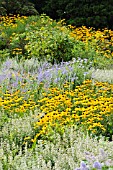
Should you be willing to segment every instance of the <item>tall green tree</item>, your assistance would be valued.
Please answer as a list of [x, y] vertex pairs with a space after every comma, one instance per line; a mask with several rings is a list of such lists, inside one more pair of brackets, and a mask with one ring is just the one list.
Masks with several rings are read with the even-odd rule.
[[37, 10], [35, 9], [34, 4], [30, 2], [27, 0], [12, 0], [14, 1], [10, 0], [0, 0], [0, 15], [3, 15], [8, 14], [6, 15], [13, 14], [28, 15], [33, 15], [38, 14]]
[[54, 19], [61, 19], [65, 18], [68, 24], [72, 24], [78, 26], [85, 25], [88, 27], [102, 28], [107, 27], [113, 29], [113, 0], [56, 0], [29, 0], [34, 3], [36, 8], [39, 12], [40, 13], [45, 13]]

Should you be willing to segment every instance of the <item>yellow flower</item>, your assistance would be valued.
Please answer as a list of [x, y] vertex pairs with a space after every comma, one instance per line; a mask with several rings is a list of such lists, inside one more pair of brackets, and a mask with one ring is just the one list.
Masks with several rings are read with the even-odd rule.
[[25, 137], [24, 140], [28, 140], [32, 138], [29, 136], [27, 137]]

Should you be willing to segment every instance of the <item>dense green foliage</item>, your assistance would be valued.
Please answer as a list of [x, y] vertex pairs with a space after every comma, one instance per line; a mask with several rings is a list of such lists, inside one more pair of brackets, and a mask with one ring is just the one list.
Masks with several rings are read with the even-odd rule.
[[102, 28], [107, 27], [111, 29], [113, 29], [113, 23], [112, 25], [113, 15], [113, 1], [111, 0], [110, 1], [104, 0], [99, 1], [95, 0], [73, 0], [70, 1], [68, 0], [63, 1], [59, 0], [44, 0], [42, 1], [31, 1], [35, 4], [36, 8], [39, 12], [40, 13], [45, 13], [51, 17], [55, 19], [59, 19], [59, 18], [63, 19], [64, 18], [66, 19], [68, 24], [70, 24], [69, 23], [77, 26], [81, 26], [84, 25], [88, 27]]
[[99, 29], [107, 27], [109, 29], [113, 29], [113, 22], [112, 24], [113, 18], [113, 1], [111, 0], [108, 1], [106, 0], [99, 1], [95, 0], [70, 0], [72, 1], [67, 0], [63, 1], [63, 0], [26, 0], [22, 1], [22, 0], [15, 1], [7, 0], [0, 0], [0, 14], [2, 14], [3, 15], [12, 13], [13, 14], [30, 15], [34, 15], [40, 13], [40, 14], [44, 13], [51, 17], [51, 18], [59, 20], [59, 19], [63, 19], [65, 18], [68, 24], [72, 24], [78, 26], [76, 27], [84, 25], [88, 27], [95, 27], [96, 29], [101, 28]]
[[8, 14], [6, 15], [13, 14], [28, 15], [34, 15], [38, 14], [37, 10], [35, 9], [34, 4], [30, 2], [27, 0], [12, 0], [14, 1], [10, 0], [0, 0], [0, 15], [4, 15]]

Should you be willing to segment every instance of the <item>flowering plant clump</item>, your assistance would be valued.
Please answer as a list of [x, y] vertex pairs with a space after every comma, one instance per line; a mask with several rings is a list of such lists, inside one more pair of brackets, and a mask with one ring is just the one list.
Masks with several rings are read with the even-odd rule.
[[37, 132], [35, 140], [38, 136], [42, 135], [46, 135], [51, 132], [49, 126], [61, 132], [63, 131], [63, 125], [70, 125], [68, 126], [75, 124], [78, 126], [82, 126], [85, 131], [86, 129], [93, 134], [99, 135], [101, 134], [111, 138], [112, 136], [112, 125], [113, 115], [112, 117], [113, 107], [112, 99], [113, 93], [112, 95], [113, 85], [106, 83], [101, 83], [97, 82], [93, 85], [91, 81], [92, 80], [86, 80], [82, 85], [78, 86], [73, 90], [72, 91], [73, 85], [73, 83], [71, 87], [69, 83], [65, 84], [64, 85], [63, 89], [54, 88], [50, 88], [48, 92], [46, 92], [42, 93], [42, 99], [41, 99], [37, 101], [40, 107], [41, 113], [37, 116], [38, 120], [35, 125], [35, 128]]
[[[8, 51], [10, 57], [15, 57], [19, 59], [23, 58], [27, 59], [30, 58], [35, 57], [39, 60], [45, 59], [52, 63], [56, 62], [67, 61], [71, 60], [73, 58], [86, 58], [90, 61], [93, 61], [93, 65], [100, 68], [107, 67], [107, 68], [112, 67], [113, 63], [112, 59], [113, 53], [113, 31], [105, 29], [101, 31], [99, 30], [95, 31], [95, 28], [87, 28], [84, 26], [78, 28], [70, 26], [66, 26], [64, 20], [57, 22], [51, 19], [47, 16], [43, 14], [44, 15], [38, 16], [33, 16], [29, 17], [23, 16], [18, 16], [20, 15], [8, 17], [1, 17], [0, 27], [1, 32], [0, 41], [0, 46], [2, 50]], [[1, 55], [3, 61], [5, 56], [4, 53], [4, 57]]]
[[[13, 37], [17, 34], [21, 32], [24, 32], [25, 31], [25, 27], [27, 19], [27, 17], [25, 16], [13, 15], [15, 16], [2, 16], [0, 19], [0, 28], [1, 32], [0, 39], [0, 47], [2, 50], [5, 49], [9, 49], [10, 54], [11, 52], [11, 43], [10, 45], [11, 41], [12, 37]], [[18, 46], [18, 48], [14, 47], [17, 49], [14, 49], [15, 53], [17, 52], [17, 54], [20, 53], [18, 54], [22, 54], [22, 48]], [[2, 58], [3, 60], [5, 59], [3, 58]], [[0, 57], [2, 57], [1, 55]]]
[[[19, 116], [24, 116], [25, 113], [29, 114], [29, 110], [34, 111], [37, 107], [40, 108], [40, 113], [37, 117], [39, 121], [35, 124], [36, 136], [35, 140], [38, 136], [46, 134], [51, 132], [50, 127], [59, 129], [61, 125], [69, 125], [77, 124], [78, 126], [82, 126], [86, 128], [90, 132], [97, 135], [102, 134], [111, 139], [112, 133], [112, 112], [113, 108], [112, 103], [112, 92], [113, 86], [105, 82], [101, 83], [97, 82], [94, 83], [90, 80], [85, 81], [82, 85], [77, 86], [77, 80], [75, 76], [73, 64], [72, 66], [67, 63], [62, 64], [51, 69], [56, 75], [57, 67], [60, 72], [53, 78], [51, 74], [53, 83], [54, 87], [48, 88], [44, 86], [44, 82], [41, 84], [42, 80], [48, 78], [47, 73], [45, 77], [42, 76], [41, 81], [37, 79], [35, 73], [31, 73], [27, 74], [22, 71], [23, 75], [17, 71], [10, 73], [8, 72], [9, 83], [6, 81], [6, 89], [0, 91], [1, 95], [0, 102], [1, 110], [7, 113], [7, 115], [11, 116], [15, 114]], [[12, 61], [5, 63], [2, 71], [12, 67]], [[61, 83], [57, 88], [54, 80], [60, 76], [57, 82]], [[62, 83], [61, 82], [61, 78], [64, 71], [64, 76]], [[71, 69], [71, 74], [68, 73], [68, 69]], [[41, 73], [44, 67], [40, 67]], [[81, 69], [80, 63], [77, 67]], [[70, 81], [64, 84], [63, 83], [67, 81], [65, 80]], [[45, 63], [47, 67], [47, 68], [50, 66]], [[34, 86], [30, 84], [33, 82]], [[48, 80], [51, 80], [50, 76]], [[12, 90], [16, 88], [18, 90]], [[84, 72], [81, 76], [86, 73]], [[67, 71], [65, 69], [67, 66]], [[34, 76], [34, 78], [31, 77]], [[84, 79], [84, 77], [81, 78]]]
[[86, 43], [86, 48], [88, 49], [89, 44], [92, 45], [93, 48], [96, 48], [96, 51], [102, 55], [106, 56], [108, 58], [113, 58], [113, 31], [106, 28], [101, 31], [99, 30], [95, 31], [95, 29], [91, 27], [92, 28], [86, 28], [85, 26], [79, 27], [78, 28], [74, 27], [71, 28], [71, 26], [69, 27], [72, 29], [71, 36]]
[[[88, 166], [85, 164], [86, 163], [82, 161], [80, 167], [81, 168], [77, 168], [74, 170], [89, 170]], [[94, 162], [93, 167], [95, 169], [102, 170], [102, 166], [101, 163], [97, 162]]]
[[[1, 139], [0, 158], [0, 166], [1, 170], [4, 170], [7, 165], [8, 169], [10, 167], [13, 169], [19, 170], [28, 169], [37, 169], [37, 168], [41, 170], [45, 169], [49, 169], [62, 170], [62, 169], [69, 170], [73, 170], [78, 167], [79, 167], [80, 163], [82, 162], [81, 168], [86, 165], [90, 170], [94, 170], [94, 166], [93, 168], [94, 163], [99, 162], [102, 166], [103, 169], [112, 169], [113, 165], [113, 151], [112, 153], [113, 143], [111, 142], [105, 141], [104, 138], [99, 139], [89, 136], [88, 134], [86, 135], [79, 129], [78, 131], [76, 126], [74, 126], [70, 128], [65, 126], [65, 130], [63, 135], [62, 136], [58, 133], [54, 131], [53, 136], [52, 134], [53, 141], [43, 140], [38, 140], [38, 144], [34, 147], [29, 149], [27, 144], [25, 144], [25, 148], [23, 145], [16, 145], [15, 142], [16, 141], [22, 142], [22, 138], [25, 134], [29, 134], [30, 136], [32, 132], [30, 116], [25, 117], [27, 118], [12, 119], [12, 121], [5, 124], [4, 129], [2, 129], [2, 133], [3, 139]], [[29, 138], [29, 136], [26, 137]]]
[[111, 69], [107, 70], [109, 69], [101, 70], [103, 69], [96, 69], [92, 68], [89, 72], [91, 72], [91, 76], [94, 81], [105, 82], [110, 82], [108, 83], [113, 84], [113, 70]]
[[0, 81], [1, 85], [0, 94], [0, 106], [1, 116], [0, 121], [1, 119], [0, 127], [3, 128], [4, 123], [9, 121], [13, 118], [16, 117], [20, 118], [25, 116], [31, 115], [31, 111], [33, 114], [37, 108], [40, 109], [39, 107], [38, 100], [42, 98], [42, 93], [47, 92], [49, 87], [58, 85], [56, 86], [62, 87], [65, 82], [67, 81], [72, 82], [76, 82], [73, 84], [77, 85], [81, 83], [85, 78], [87, 76], [86, 74], [87, 68], [84, 66], [87, 65], [87, 60], [74, 60], [70, 62], [63, 62], [60, 64], [56, 64], [53, 66], [49, 63], [46, 61], [42, 63], [37, 61], [35, 58], [31, 58], [33, 59], [26, 60], [24, 63], [23, 61], [19, 62], [17, 60], [13, 59], [8, 59], [4, 62], [1, 64], [0, 75]]
[[113, 52], [113, 31], [105, 29], [96, 31], [92, 28], [81, 27], [77, 28], [65, 25], [64, 20], [57, 22], [51, 19], [44, 14], [40, 16], [33, 16], [29, 17], [21, 16], [1, 17], [0, 26], [0, 101], [0, 170], [9, 169], [13, 170], [34, 169], [47, 170], [73, 170], [78, 168], [80, 170], [113, 169], [113, 144], [112, 140], [113, 134], [113, 85], [112, 80]]

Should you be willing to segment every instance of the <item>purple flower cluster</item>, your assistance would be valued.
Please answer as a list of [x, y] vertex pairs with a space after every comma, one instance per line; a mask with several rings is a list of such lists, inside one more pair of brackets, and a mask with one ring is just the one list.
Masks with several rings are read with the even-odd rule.
[[[74, 169], [76, 170], [90, 170], [84, 161], [82, 161], [79, 168]], [[98, 169], [96, 170], [101, 170], [102, 168], [102, 166], [100, 162], [97, 161], [93, 163], [93, 168]]]
[[45, 81], [48, 85], [48, 81], [50, 84], [50, 82], [54, 84], [56, 84], [63, 81], [64, 82], [71, 80], [72, 82], [75, 78], [75, 80], [77, 79], [76, 74], [74, 71], [74, 67], [70, 65], [69, 66], [69, 62], [65, 62], [64, 64], [63, 61], [60, 65], [56, 64], [55, 64], [49, 68], [47, 69], [45, 69], [44, 65], [41, 67], [40, 68], [38, 71], [37, 75], [37, 79], [38, 83]]
[[99, 150], [99, 154], [95, 156], [94, 157], [93, 153], [87, 151], [86, 153], [85, 151], [86, 157], [86, 161], [88, 162], [89, 168], [84, 161], [81, 162], [80, 167], [75, 169], [76, 170], [86, 170], [90, 169], [89, 170], [93, 169], [102, 170], [102, 168], [107, 167], [107, 168], [109, 167], [110, 169], [111, 165], [113, 169], [113, 163], [112, 159], [109, 159], [108, 153], [105, 152], [103, 148], [100, 148]]
[[[83, 69], [83, 63], [87, 63], [88, 62], [84, 59], [85, 60], [78, 60], [74, 59], [73, 61], [65, 62], [61, 62], [60, 64], [56, 64], [52, 65], [46, 61], [42, 63], [35, 60], [26, 61], [22, 63], [17, 63], [17, 61], [15, 60], [8, 59], [7, 61], [2, 64], [2, 67], [0, 71], [0, 84], [7, 84], [7, 86], [9, 85], [15, 88], [19, 86], [17, 85], [24, 83], [22, 82], [27, 82], [27, 83], [30, 87], [35, 81], [35, 85], [39, 85], [42, 81], [44, 83], [46, 87], [48, 87], [52, 84], [62, 84], [68, 81], [72, 82], [76, 81], [82, 77], [84, 78], [85, 77], [87, 73], [86, 69]], [[82, 70], [82, 75], [78, 76], [77, 73], [77, 69]]]
[[86, 163], [82, 161], [79, 168], [74, 169], [77, 170], [89, 170], [89, 169], [86, 164]]
[[94, 161], [93, 167], [100, 170], [102, 169], [102, 166], [100, 162], [96, 161], [95, 163]]

